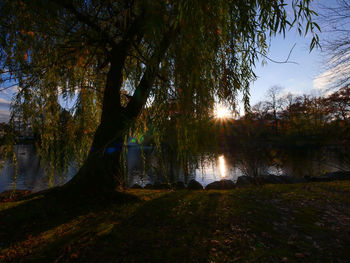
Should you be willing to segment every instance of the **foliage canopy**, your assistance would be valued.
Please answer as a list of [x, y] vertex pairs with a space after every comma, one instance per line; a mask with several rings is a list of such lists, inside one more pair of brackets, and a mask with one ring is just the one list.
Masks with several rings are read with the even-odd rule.
[[296, 26], [301, 34], [310, 31], [313, 35], [312, 48], [318, 43], [317, 26], [312, 20], [313, 13], [308, 0], [293, 0], [292, 8], [294, 15], [288, 18], [285, 1], [247, 0], [234, 1], [226, 0], [187, 0], [179, 1], [163, 0], [159, 1], [141, 0], [98, 1], [94, 0], [3, 0], [0, 4], [0, 41], [1, 77], [3, 89], [16, 83], [17, 94], [13, 102], [12, 121], [21, 120], [30, 124], [38, 137], [38, 147], [53, 169], [64, 168], [72, 157], [84, 161], [89, 153], [90, 145], [97, 146], [92, 150], [104, 152], [114, 142], [122, 139], [130, 131], [145, 132], [149, 127], [144, 122], [151, 123], [153, 134], [163, 134], [170, 119], [176, 119], [175, 125], [180, 154], [197, 148], [192, 146], [196, 136], [191, 137], [189, 129], [196, 128], [196, 123], [210, 119], [215, 100], [225, 101], [234, 108], [238, 92], [242, 92], [245, 105], [249, 106], [249, 83], [256, 78], [252, 68], [260, 58], [266, 56], [269, 46], [269, 38], [278, 33], [284, 34], [291, 26]]

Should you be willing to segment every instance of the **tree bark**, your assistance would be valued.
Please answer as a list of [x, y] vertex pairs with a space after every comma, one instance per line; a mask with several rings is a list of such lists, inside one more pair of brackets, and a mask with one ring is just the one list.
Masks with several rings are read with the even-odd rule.
[[112, 62], [107, 77], [106, 86], [104, 92], [103, 105], [100, 125], [98, 126], [87, 158], [83, 165], [78, 172], [67, 185], [67, 187], [76, 186], [81, 189], [91, 192], [104, 192], [113, 190], [117, 186], [123, 187], [122, 179], [120, 158], [122, 153], [123, 142], [124, 136], [129, 127], [124, 111], [120, 104], [120, 89], [122, 85], [122, 65], [121, 60], [125, 61], [126, 55], [123, 54], [116, 57], [115, 61]]
[[113, 54], [110, 69], [108, 73], [103, 102], [101, 122], [95, 134], [91, 149], [86, 161], [75, 176], [66, 185], [67, 189], [72, 187], [81, 191], [87, 191], [90, 193], [105, 193], [121, 189], [125, 187], [125, 182], [121, 167], [121, 157], [123, 150], [123, 141], [131, 125], [135, 122], [146, 102], [159, 69], [159, 65], [169, 46], [173, 34], [173, 30], [169, 30], [160, 43], [158, 48], [149, 60], [144, 73], [133, 95], [128, 104], [125, 108], [120, 105], [120, 92], [122, 85], [122, 71], [127, 54], [127, 46], [123, 49], [117, 49], [118, 53]]

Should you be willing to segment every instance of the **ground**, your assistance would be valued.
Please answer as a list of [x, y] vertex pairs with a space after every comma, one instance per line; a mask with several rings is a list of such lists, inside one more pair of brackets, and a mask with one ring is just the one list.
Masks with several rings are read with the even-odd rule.
[[350, 262], [350, 181], [334, 181], [336, 182], [280, 185], [253, 186], [224, 191], [207, 190], [197, 191], [179, 191], [133, 190], [128, 192], [138, 196], [139, 200], [134, 199], [122, 202], [97, 200], [85, 203], [77, 200], [59, 201], [38, 196], [31, 200], [0, 203], [0, 262]]

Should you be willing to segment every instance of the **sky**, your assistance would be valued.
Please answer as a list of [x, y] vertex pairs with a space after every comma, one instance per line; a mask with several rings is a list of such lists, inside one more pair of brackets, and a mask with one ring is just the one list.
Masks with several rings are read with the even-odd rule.
[[[278, 61], [285, 61], [294, 45], [295, 46], [288, 60], [296, 63], [276, 63], [268, 61], [263, 67], [259, 61], [256, 65], [255, 72], [258, 78], [255, 82], [251, 84], [250, 92], [251, 96], [251, 105], [255, 104], [259, 101], [264, 100], [267, 91], [270, 87], [278, 85], [282, 88], [282, 95], [290, 92], [296, 95], [306, 94], [319, 95], [325, 94], [327, 79], [327, 75], [325, 66], [327, 63], [326, 54], [320, 50], [314, 49], [310, 54], [309, 47], [311, 40], [311, 36], [300, 37], [296, 31], [292, 30], [287, 32], [285, 38], [279, 35], [272, 39], [268, 57], [273, 60]], [[8, 121], [9, 111], [8, 112], [13, 89], [0, 92], [0, 122]], [[315, 0], [313, 3], [313, 9], [318, 13], [322, 12], [321, 6], [334, 6], [337, 0]], [[327, 37], [327, 33], [323, 31], [320, 35], [321, 40]], [[287, 0], [288, 4], [292, 0]]]
[[12, 96], [13, 92], [11, 92], [7, 90], [3, 91], [0, 91], [0, 123], [3, 122], [7, 122], [9, 118], [9, 109]]
[[320, 50], [313, 50], [310, 54], [309, 45], [311, 41], [311, 37], [302, 38], [294, 32], [289, 32], [286, 36], [286, 38], [279, 36], [272, 40], [270, 50], [268, 57], [273, 60], [282, 62], [286, 60], [291, 50], [291, 53], [287, 63], [276, 63], [267, 60], [267, 64], [263, 65], [258, 62], [255, 71], [258, 79], [252, 83], [250, 91], [251, 95], [251, 103], [252, 105], [264, 99], [268, 89], [273, 86], [280, 86], [282, 89], [282, 93], [286, 93], [290, 92], [296, 95], [315, 93], [319, 92], [324, 86], [320, 87], [321, 78], [320, 77], [324, 70], [324, 65], [326, 62], [325, 54]]
[[[290, 93], [297, 95], [308, 94], [316, 96], [327, 93], [329, 85], [329, 73], [327, 69], [327, 55], [325, 51], [320, 49], [314, 49], [311, 53], [309, 48], [311, 41], [311, 35], [302, 38], [296, 31], [292, 29], [286, 33], [286, 38], [280, 35], [272, 39], [268, 57], [273, 60], [278, 61], [285, 61], [294, 45], [295, 46], [288, 60], [296, 63], [276, 63], [268, 61], [267, 65], [262, 66], [261, 63], [257, 63], [255, 71], [258, 78], [255, 82], [251, 84], [251, 106], [260, 101], [265, 99], [267, 90], [273, 86], [280, 86], [282, 89], [281, 95]], [[335, 6], [337, 0], [317, 0], [313, 2], [313, 8], [317, 13], [322, 13], [322, 7], [327, 6]], [[324, 31], [319, 34], [322, 46], [323, 39], [329, 38], [329, 33]], [[321, 18], [318, 18], [318, 24], [322, 24]]]

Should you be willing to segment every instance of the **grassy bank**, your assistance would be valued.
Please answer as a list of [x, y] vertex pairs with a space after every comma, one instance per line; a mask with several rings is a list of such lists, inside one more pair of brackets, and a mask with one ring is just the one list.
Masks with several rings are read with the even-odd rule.
[[226, 191], [174, 191], [134, 190], [128, 192], [138, 196], [141, 200], [124, 203], [106, 203], [98, 200], [92, 204], [85, 204], [81, 202], [47, 200], [40, 197], [28, 201], [0, 203], [0, 262], [350, 262], [350, 181], [335, 181], [335, 182], [282, 185], [269, 185], [243, 188]]

